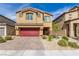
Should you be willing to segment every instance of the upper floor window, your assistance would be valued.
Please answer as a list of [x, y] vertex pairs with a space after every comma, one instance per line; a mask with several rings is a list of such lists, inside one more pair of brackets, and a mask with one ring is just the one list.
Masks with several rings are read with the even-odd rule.
[[33, 13], [30, 13], [26, 14], [27, 21], [28, 20], [33, 20]]
[[42, 15], [39, 13], [37, 13], [37, 16], [40, 17]]
[[19, 17], [22, 17], [23, 14], [21, 13], [19, 13]]
[[69, 14], [69, 16], [72, 16], [72, 14]]
[[44, 21], [48, 22], [48, 20], [49, 22], [51, 18], [49, 17], [51, 16], [44, 16]]

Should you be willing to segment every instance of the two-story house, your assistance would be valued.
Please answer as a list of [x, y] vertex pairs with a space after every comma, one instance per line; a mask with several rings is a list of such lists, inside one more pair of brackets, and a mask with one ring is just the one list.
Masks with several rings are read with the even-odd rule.
[[74, 7], [69, 10], [70, 11], [65, 12], [58, 17], [52, 22], [54, 22], [58, 24], [60, 28], [60, 32], [59, 30], [58, 35], [63, 35], [71, 37], [78, 37], [79, 35], [79, 7], [77, 6]]
[[52, 32], [52, 15], [46, 12], [39, 10], [35, 8], [27, 8], [16, 12], [16, 18], [17, 16], [16, 21], [16, 26], [15, 27], [16, 31], [16, 35], [25, 36], [35, 36], [46, 35], [50, 35]]

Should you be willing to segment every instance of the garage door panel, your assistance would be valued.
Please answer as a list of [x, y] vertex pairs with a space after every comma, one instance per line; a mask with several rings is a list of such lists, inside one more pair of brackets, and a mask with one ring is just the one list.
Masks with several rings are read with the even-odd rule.
[[22, 28], [20, 31], [20, 35], [23, 36], [38, 36], [39, 34], [39, 29], [37, 28]]

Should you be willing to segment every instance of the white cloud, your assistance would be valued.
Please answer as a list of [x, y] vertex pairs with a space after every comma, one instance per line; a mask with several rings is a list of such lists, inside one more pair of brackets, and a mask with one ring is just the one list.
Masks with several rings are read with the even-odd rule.
[[12, 5], [8, 4], [0, 4], [0, 15], [6, 16], [7, 17], [13, 20], [16, 19], [15, 15], [16, 17], [15, 10], [13, 12], [12, 9], [11, 11]]
[[3, 15], [15, 21], [16, 19], [16, 14], [14, 13], [8, 13]]
[[30, 3], [28, 3], [21, 5], [21, 6], [16, 8], [15, 10], [12, 10], [12, 6], [13, 8], [14, 6], [10, 4], [0, 4], [0, 14], [5, 16], [15, 21], [16, 17], [16, 11], [17, 11], [30, 6]]
[[17, 7], [17, 11], [22, 9], [27, 8], [31, 6], [31, 3], [27, 3], [22, 5], [18, 8]]
[[2, 4], [4, 3], [0, 4], [0, 15], [3, 15], [13, 20], [17, 19], [16, 18], [16, 11], [21, 9], [30, 5], [31, 4], [23, 4], [23, 5], [19, 7], [18, 6], [16, 10], [12, 10], [13, 5], [9, 4]]

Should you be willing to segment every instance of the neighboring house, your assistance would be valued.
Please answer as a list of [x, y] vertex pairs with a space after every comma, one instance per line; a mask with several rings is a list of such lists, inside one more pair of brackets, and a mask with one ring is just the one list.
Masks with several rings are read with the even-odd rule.
[[[56, 34], [61, 35], [63, 35], [71, 37], [79, 37], [79, 7], [77, 6], [74, 7], [67, 12], [64, 13], [58, 17], [52, 22], [54, 22], [58, 24], [60, 28], [60, 31]], [[62, 12], [62, 11], [61, 10], [61, 12]]]
[[15, 22], [11, 20], [4, 16], [0, 15], [0, 36], [4, 36], [11, 35], [15, 35]]
[[25, 36], [35, 36], [46, 35], [50, 35], [52, 32], [52, 15], [46, 12], [41, 11], [35, 8], [28, 8], [21, 10], [17, 12], [16, 13], [16, 18], [17, 16], [16, 23], [16, 28], [15, 26], [16, 30], [16, 35]]

